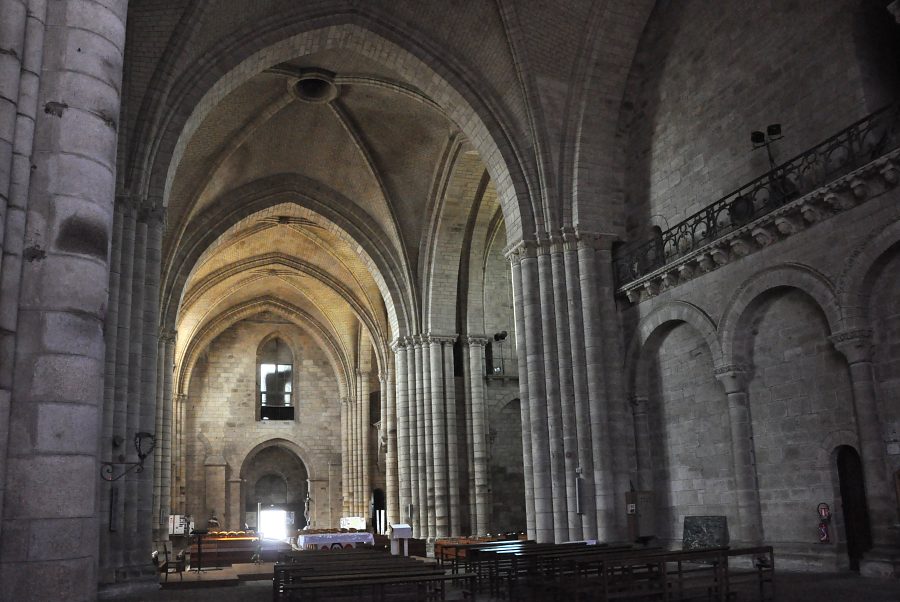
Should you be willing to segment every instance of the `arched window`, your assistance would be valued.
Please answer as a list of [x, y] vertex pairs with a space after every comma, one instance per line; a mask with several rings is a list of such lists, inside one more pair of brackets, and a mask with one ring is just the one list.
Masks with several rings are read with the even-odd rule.
[[294, 420], [292, 354], [289, 348], [281, 339], [276, 337], [269, 340], [259, 349], [257, 358], [258, 372], [257, 371], [259, 420]]

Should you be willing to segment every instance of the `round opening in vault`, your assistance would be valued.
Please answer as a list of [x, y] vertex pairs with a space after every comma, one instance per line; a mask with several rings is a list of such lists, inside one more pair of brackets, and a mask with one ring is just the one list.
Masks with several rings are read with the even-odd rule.
[[338, 87], [334, 82], [334, 74], [323, 70], [316, 70], [307, 72], [301, 75], [294, 85], [293, 90], [296, 97], [303, 101], [311, 103], [326, 103], [335, 99], [338, 95], [339, 91]]

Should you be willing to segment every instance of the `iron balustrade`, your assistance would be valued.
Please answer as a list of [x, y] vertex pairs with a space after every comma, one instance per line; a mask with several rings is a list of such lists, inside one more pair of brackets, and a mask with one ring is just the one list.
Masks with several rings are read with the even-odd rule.
[[623, 287], [635, 281], [812, 191], [817, 189], [869, 163], [900, 146], [900, 103], [895, 103], [863, 118], [814, 147], [802, 153], [728, 194], [650, 240], [622, 245], [615, 254], [614, 265], [618, 287]]

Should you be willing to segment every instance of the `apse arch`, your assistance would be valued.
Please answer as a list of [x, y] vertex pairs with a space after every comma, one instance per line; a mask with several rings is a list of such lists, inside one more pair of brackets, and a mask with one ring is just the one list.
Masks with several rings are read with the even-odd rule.
[[211, 207], [193, 220], [191, 226], [168, 259], [163, 274], [161, 321], [168, 328], [175, 328], [181, 299], [187, 282], [199, 259], [224, 233], [241, 220], [253, 214], [283, 203], [288, 199], [322, 217], [333, 225], [333, 232], [352, 246], [372, 275], [384, 299], [392, 335], [400, 336], [416, 324], [412, 287], [408, 283], [402, 260], [381, 233], [370, 225], [363, 211], [336, 191], [316, 181], [297, 174], [280, 174], [252, 182], [222, 195]]
[[131, 161], [129, 179], [144, 196], [167, 203], [169, 186], [189, 140], [212, 108], [232, 90], [266, 68], [294, 58], [326, 50], [347, 49], [377, 60], [399, 71], [428, 97], [436, 101], [447, 115], [476, 147], [497, 185], [512, 240], [532, 236], [540, 226], [539, 195], [529, 181], [527, 143], [515, 138], [521, 130], [501, 102], [474, 79], [465, 66], [444, 55], [440, 57], [430, 41], [398, 23], [388, 21], [384, 15], [375, 15], [357, 3], [352, 10], [327, 14], [285, 14], [246, 25], [222, 42], [213, 46], [169, 85], [169, 94], [159, 100], [154, 113], [155, 127], [141, 134], [134, 146], [140, 156]]
[[236, 306], [224, 312], [209, 322], [194, 336], [176, 360], [176, 367], [173, 389], [176, 395], [186, 395], [192, 373], [200, 355], [217, 336], [236, 323], [265, 311], [270, 311], [293, 323], [314, 339], [327, 356], [338, 382], [340, 396], [345, 398], [350, 390], [351, 370], [347, 355], [326, 329], [305, 311], [281, 300], [269, 297], [262, 297]]

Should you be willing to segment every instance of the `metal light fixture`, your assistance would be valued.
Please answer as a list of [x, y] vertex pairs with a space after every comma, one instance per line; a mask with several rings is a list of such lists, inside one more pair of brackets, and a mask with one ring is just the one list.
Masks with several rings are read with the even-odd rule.
[[[115, 481], [123, 477], [130, 472], [142, 472], [144, 461], [154, 450], [156, 443], [154, 434], [146, 432], [137, 432], [134, 437], [134, 444], [138, 458], [138, 462], [101, 462], [101, 477], [107, 481]], [[121, 466], [126, 467], [123, 472], [114, 476], [116, 466]], [[122, 441], [120, 437], [114, 437], [114, 446], [117, 447]]]
[[501, 331], [493, 334], [493, 340], [499, 344], [500, 350], [500, 365], [494, 367], [494, 373], [500, 375], [505, 375], [505, 370], [503, 350], [503, 343], [506, 339], [508, 335], [508, 331]]
[[767, 125], [766, 132], [758, 131], [751, 132], [751, 141], [754, 150], [760, 148], [766, 147], [771, 169], [775, 170], [776, 164], [771, 149], [772, 143], [783, 138], [783, 137], [780, 123]]

